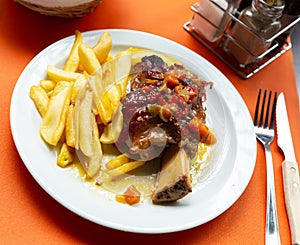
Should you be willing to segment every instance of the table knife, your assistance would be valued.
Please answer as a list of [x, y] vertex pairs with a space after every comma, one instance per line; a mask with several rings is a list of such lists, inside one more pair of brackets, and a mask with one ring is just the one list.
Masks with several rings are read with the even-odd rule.
[[277, 100], [276, 111], [277, 137], [278, 146], [282, 149], [285, 159], [282, 164], [282, 169], [284, 189], [285, 202], [290, 228], [292, 243], [293, 245], [300, 244], [300, 180], [298, 166], [295, 155], [289, 122], [287, 112], [284, 95], [283, 93], [280, 93]]

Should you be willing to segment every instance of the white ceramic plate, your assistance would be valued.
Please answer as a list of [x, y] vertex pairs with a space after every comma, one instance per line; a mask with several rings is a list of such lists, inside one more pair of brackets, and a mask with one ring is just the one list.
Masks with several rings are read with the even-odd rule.
[[113, 40], [113, 53], [132, 47], [146, 48], [173, 55], [203, 79], [214, 82], [213, 90], [207, 90], [207, 122], [214, 131], [218, 140], [202, 180], [196, 185], [191, 194], [177, 202], [169, 205], [153, 205], [148, 199], [134, 206], [117, 203], [111, 194], [96, 187], [92, 187], [73, 175], [75, 174], [69, 169], [62, 169], [56, 165], [56, 152], [45, 144], [39, 136], [40, 117], [29, 96], [30, 87], [46, 77], [46, 66], [50, 64], [61, 68], [74, 41], [74, 36], [65, 38], [51, 45], [38, 54], [27, 66], [22, 73], [15, 87], [11, 101], [10, 116], [12, 134], [18, 151], [23, 161], [31, 174], [46, 192], [71, 211], [89, 220], [101, 225], [121, 230], [142, 233], [164, 233], [188, 229], [200, 225], [213, 219], [231, 206], [240, 196], [247, 186], [254, 170], [256, 158], [256, 141], [249, 112], [241, 97], [227, 78], [209, 62], [192, 51], [176, 43], [161, 37], [137, 31], [112, 29], [87, 32], [83, 33], [84, 41], [93, 46], [104, 31], [109, 31]]

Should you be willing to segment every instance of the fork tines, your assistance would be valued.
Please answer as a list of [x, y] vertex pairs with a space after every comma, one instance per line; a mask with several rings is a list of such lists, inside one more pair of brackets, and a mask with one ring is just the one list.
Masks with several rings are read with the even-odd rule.
[[[260, 88], [258, 95], [255, 112], [254, 119], [254, 125], [260, 127], [274, 129], [274, 122], [275, 112], [277, 97], [277, 92], [274, 93], [273, 103], [272, 106], [271, 111], [271, 115], [269, 115], [270, 108], [271, 104], [272, 95], [272, 91], [269, 91], [269, 95], [267, 101], [267, 106], [265, 110], [265, 107], [267, 95], [267, 90], [264, 90], [260, 113], [259, 112], [260, 103], [261, 99], [260, 100], [262, 90]], [[259, 123], [258, 120], [258, 115], [260, 114]], [[269, 122], [270, 120], [270, 124], [269, 126]], [[265, 114], [265, 119], [264, 117]]]

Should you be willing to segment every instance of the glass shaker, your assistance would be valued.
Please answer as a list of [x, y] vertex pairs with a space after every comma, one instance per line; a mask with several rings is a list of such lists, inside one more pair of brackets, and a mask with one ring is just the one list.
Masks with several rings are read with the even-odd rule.
[[[283, 11], [283, 15], [281, 19], [282, 25], [285, 26], [295, 21], [300, 15], [300, 0], [285, 0], [285, 7]], [[289, 37], [293, 30], [295, 26], [293, 26], [280, 35], [276, 40], [277, 40], [280, 46], [283, 46], [286, 42], [287, 38]]]
[[244, 9], [239, 16], [239, 21], [242, 23], [236, 22], [234, 25], [230, 33], [233, 39], [228, 38], [225, 44], [224, 49], [236, 59], [241, 67], [244, 67], [248, 64], [259, 61], [261, 55], [265, 53], [271, 45], [273, 40], [272, 37], [280, 30], [281, 26], [279, 19], [281, 16], [285, 5], [283, 0], [253, 0], [252, 5]]
[[234, 14], [237, 9], [239, 5], [241, 0], [203, 0], [196, 3], [197, 11], [200, 14], [195, 13], [190, 23], [193, 29], [198, 32], [208, 40], [208, 41], [213, 42], [217, 41], [221, 37], [223, 32], [227, 27], [231, 19], [231, 17], [226, 12]]

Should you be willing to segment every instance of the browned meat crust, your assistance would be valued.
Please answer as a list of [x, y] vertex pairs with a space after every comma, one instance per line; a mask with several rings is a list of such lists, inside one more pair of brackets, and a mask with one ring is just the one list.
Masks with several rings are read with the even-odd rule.
[[162, 162], [162, 166], [157, 178], [155, 189], [152, 198], [153, 203], [157, 203], [155, 204], [166, 202], [175, 201], [185, 196], [192, 191], [192, 187], [189, 172], [189, 160], [184, 150], [180, 149], [177, 147], [172, 146], [172, 147], [166, 150], [163, 157]]

